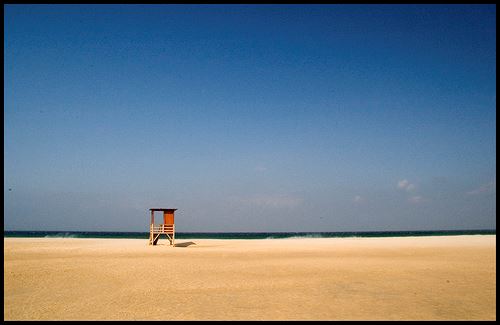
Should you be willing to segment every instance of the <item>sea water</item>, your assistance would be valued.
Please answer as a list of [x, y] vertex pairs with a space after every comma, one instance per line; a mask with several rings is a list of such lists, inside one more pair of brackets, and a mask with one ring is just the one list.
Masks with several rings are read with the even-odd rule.
[[[330, 238], [353, 237], [398, 237], [421, 236], [442, 236], [465, 235], [483, 235], [496, 234], [496, 230], [435, 230], [427, 231], [383, 231], [361, 232], [175, 232], [176, 239], [188, 239], [192, 238], [201, 239], [272, 239], [295, 238]], [[4, 231], [4, 237], [45, 238], [110, 238], [133, 239], [149, 239], [149, 232], [98, 232], [76, 231]]]

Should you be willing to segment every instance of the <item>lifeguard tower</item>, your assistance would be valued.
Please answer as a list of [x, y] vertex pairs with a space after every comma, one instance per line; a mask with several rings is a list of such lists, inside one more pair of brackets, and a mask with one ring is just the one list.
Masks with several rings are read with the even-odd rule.
[[[151, 215], [150, 230], [149, 245], [156, 245], [161, 234], [165, 234], [170, 243], [170, 245], [174, 245], [175, 237], [174, 212], [178, 209], [155, 208], [151, 208], [150, 211]], [[163, 224], [154, 224], [154, 215], [155, 211], [163, 211]]]

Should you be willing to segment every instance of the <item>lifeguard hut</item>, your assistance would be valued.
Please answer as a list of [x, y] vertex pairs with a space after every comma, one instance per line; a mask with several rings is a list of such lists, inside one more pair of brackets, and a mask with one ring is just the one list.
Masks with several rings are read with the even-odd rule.
[[[175, 237], [174, 212], [178, 209], [156, 208], [151, 208], [150, 211], [151, 215], [150, 230], [149, 245], [156, 245], [161, 234], [165, 234], [170, 243], [170, 245], [174, 245]], [[154, 224], [154, 215], [155, 211], [159, 211], [163, 212], [163, 224]]]

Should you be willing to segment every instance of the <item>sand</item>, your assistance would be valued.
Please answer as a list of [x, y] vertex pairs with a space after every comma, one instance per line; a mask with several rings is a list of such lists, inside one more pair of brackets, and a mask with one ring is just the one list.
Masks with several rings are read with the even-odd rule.
[[147, 246], [147, 239], [8, 238], [4, 238], [4, 320], [496, 320], [496, 235], [463, 236], [382, 238], [321, 238], [246, 240], [176, 239], [177, 247], [170, 247], [166, 239], [161, 239], [158, 246]]

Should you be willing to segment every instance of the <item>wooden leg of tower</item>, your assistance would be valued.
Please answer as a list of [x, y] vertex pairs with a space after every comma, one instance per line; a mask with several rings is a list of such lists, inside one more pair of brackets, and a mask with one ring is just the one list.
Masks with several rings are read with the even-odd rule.
[[156, 236], [153, 235], [153, 245], [157, 245], [156, 244], [158, 241], [160, 234], [156, 234]]

